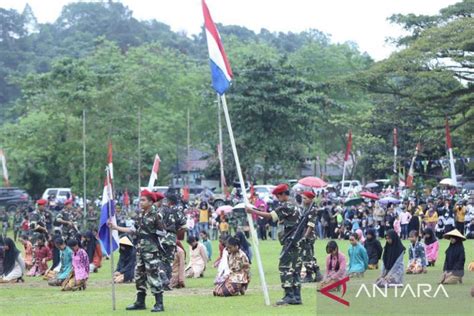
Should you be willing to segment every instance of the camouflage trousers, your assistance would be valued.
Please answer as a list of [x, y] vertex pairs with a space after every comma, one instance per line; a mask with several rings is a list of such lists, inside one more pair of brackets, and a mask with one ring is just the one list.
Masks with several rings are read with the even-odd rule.
[[159, 274], [159, 264], [160, 266], [159, 253], [157, 252], [145, 252], [137, 251], [136, 260], [135, 274], [135, 278], [136, 288], [138, 292], [146, 293], [147, 289], [147, 285], [149, 285], [151, 289], [151, 294], [159, 294], [163, 292], [163, 288], [162, 281]]
[[[301, 277], [300, 277], [302, 265], [301, 256], [301, 251], [298, 244], [297, 246], [293, 247], [285, 254], [281, 253], [278, 267], [280, 275], [280, 279], [282, 288], [288, 288], [301, 285]], [[283, 249], [286, 247], [283, 245]]]
[[308, 271], [314, 273], [319, 269], [316, 258], [314, 256], [314, 246], [315, 240], [306, 240], [300, 243], [301, 254], [300, 252], [300, 254], [302, 262], [302, 264], [305, 268], [307, 272]]
[[163, 286], [168, 286], [172, 277], [172, 265], [173, 263], [176, 250], [176, 246], [174, 245], [165, 245], [164, 243], [163, 247], [165, 251], [164, 254], [160, 252], [159, 256], [160, 260], [159, 269], [159, 274], [163, 284]]

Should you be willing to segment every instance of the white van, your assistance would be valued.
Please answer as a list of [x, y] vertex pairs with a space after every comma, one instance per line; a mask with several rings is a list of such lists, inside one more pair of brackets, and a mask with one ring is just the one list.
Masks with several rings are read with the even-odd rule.
[[44, 192], [42, 196], [42, 199], [44, 199], [48, 200], [50, 196], [54, 196], [55, 198], [55, 203], [59, 202], [64, 203], [67, 199], [72, 197], [71, 189], [69, 188], [47, 188]]
[[353, 193], [355, 194], [360, 192], [362, 190], [362, 186], [359, 180], [346, 180], [345, 181], [341, 181], [338, 185], [338, 192], [341, 192], [343, 196], [347, 196], [348, 194]]

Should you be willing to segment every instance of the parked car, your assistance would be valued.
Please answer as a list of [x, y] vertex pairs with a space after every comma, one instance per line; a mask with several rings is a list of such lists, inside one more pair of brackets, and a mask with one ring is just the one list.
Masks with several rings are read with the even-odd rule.
[[47, 188], [44, 192], [42, 196], [42, 200], [43, 199], [49, 200], [50, 196], [54, 196], [54, 202], [57, 203], [63, 203], [68, 199], [72, 197], [71, 189], [69, 188]]
[[[256, 195], [267, 203], [272, 203], [273, 201], [273, 196], [272, 192], [275, 187], [274, 185], [255, 185], [254, 187], [254, 191]], [[250, 198], [250, 188], [248, 188], [247, 191], [247, 197]]]
[[359, 180], [346, 180], [339, 182], [337, 189], [339, 193], [341, 191], [343, 196], [346, 196], [351, 193], [357, 193], [361, 191], [362, 190], [362, 186]]
[[25, 190], [17, 188], [8, 187], [0, 188], [0, 206], [4, 207], [9, 212], [13, 212], [16, 208], [29, 203], [30, 199], [29, 195]]

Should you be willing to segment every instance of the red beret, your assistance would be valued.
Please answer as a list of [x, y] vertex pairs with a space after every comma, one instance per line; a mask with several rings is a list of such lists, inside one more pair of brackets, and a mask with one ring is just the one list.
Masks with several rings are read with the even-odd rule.
[[71, 199], [67, 199], [64, 203], [64, 205], [73, 204], [73, 199], [69, 198]]
[[49, 202], [45, 199], [40, 199], [35, 202], [39, 205], [45, 205]]
[[148, 197], [154, 202], [156, 202], [156, 198], [155, 193], [149, 191], [145, 189], [141, 192], [141, 196]]
[[313, 198], [314, 200], [315, 196], [314, 192], [310, 191], [305, 191], [301, 194], [312, 200]]
[[273, 195], [275, 195], [285, 192], [289, 190], [289, 188], [287, 184], [280, 184], [276, 186], [272, 192]]
[[155, 196], [155, 202], [158, 201], [159, 201], [165, 198], [165, 195], [163, 193], [159, 192], [154, 192]]

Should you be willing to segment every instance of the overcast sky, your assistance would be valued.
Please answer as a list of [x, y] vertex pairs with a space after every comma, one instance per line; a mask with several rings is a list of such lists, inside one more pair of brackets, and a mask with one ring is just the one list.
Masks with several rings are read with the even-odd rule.
[[[332, 35], [332, 40], [336, 42], [353, 41], [359, 45], [361, 51], [367, 51], [376, 61], [388, 57], [395, 48], [384, 41], [388, 37], [396, 37], [402, 34], [401, 28], [388, 22], [386, 18], [395, 13], [409, 13], [434, 15], [442, 8], [460, 1], [460, 0], [282, 0], [206, 0], [215, 22], [226, 24], [242, 25], [257, 32], [263, 27], [271, 31], [298, 32], [313, 28]], [[190, 34], [199, 32], [203, 22], [202, 11], [200, 6], [201, 0], [124, 0], [120, 2], [128, 6], [134, 13], [134, 17], [141, 20], [148, 19], [155, 19], [170, 25], [174, 31], [185, 31]], [[59, 15], [64, 4], [78, 1], [56, 0], [0, 0], [0, 8], [13, 8], [21, 11], [26, 3], [30, 4], [39, 22], [53, 22]]]

